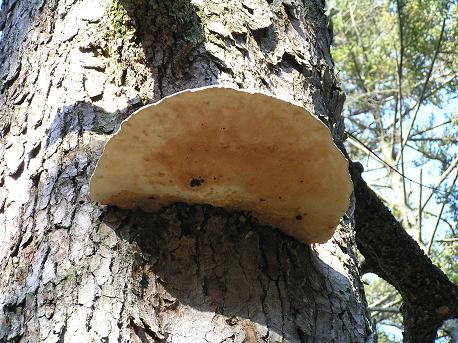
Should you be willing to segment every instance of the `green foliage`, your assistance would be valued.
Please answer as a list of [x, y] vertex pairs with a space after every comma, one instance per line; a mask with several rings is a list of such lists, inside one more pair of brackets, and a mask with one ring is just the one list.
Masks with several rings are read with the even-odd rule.
[[[336, 35], [333, 55], [339, 68], [344, 74], [347, 93], [361, 95], [361, 91], [375, 92], [375, 94], [385, 93], [383, 100], [397, 91], [397, 65], [399, 61], [400, 38], [398, 14], [395, 1], [384, 1], [364, 0], [356, 2], [352, 0], [337, 0], [336, 5], [338, 10], [332, 18]], [[433, 89], [443, 86], [452, 93], [456, 90], [457, 78], [446, 84], [442, 84], [444, 75], [456, 76], [458, 64], [458, 52], [457, 29], [458, 7], [447, 0], [413, 0], [402, 3], [400, 17], [403, 24], [403, 81], [402, 92], [405, 97], [419, 98], [422, 84], [427, 76], [440, 37], [442, 22], [445, 18], [445, 29], [441, 44], [440, 55], [436, 62], [437, 70], [436, 77], [430, 80], [428, 88]], [[439, 103], [441, 97], [430, 97], [426, 100]]]
[[458, 241], [456, 242], [446, 242], [434, 248], [432, 256], [436, 264], [446, 273], [450, 280], [456, 284], [458, 284]]
[[[333, 54], [342, 79], [347, 96], [346, 113], [351, 120], [348, 124], [352, 131], [367, 139], [370, 147], [377, 150], [378, 144], [372, 144], [378, 137], [388, 140], [398, 134], [399, 123], [399, 100], [402, 100], [403, 123], [405, 127], [411, 118], [418, 102], [425, 104], [429, 103], [441, 106], [451, 97], [456, 96], [458, 63], [458, 42], [455, 38], [458, 33], [458, 6], [447, 0], [423, 0], [401, 1], [399, 14], [396, 1], [355, 0], [336, 0], [334, 8], [330, 10], [336, 35], [334, 42]], [[402, 29], [402, 74], [398, 73], [401, 60], [401, 34], [400, 25]], [[429, 78], [430, 68], [434, 60], [434, 65]], [[440, 41], [440, 48], [436, 56], [436, 50]], [[393, 125], [396, 114], [398, 123]], [[443, 23], [444, 29], [441, 35]]]
[[[382, 164], [374, 158], [371, 168], [376, 170], [372, 185], [409, 232], [418, 240], [421, 214], [424, 241], [418, 243], [427, 245], [438, 210], [437, 206], [429, 206], [419, 211], [419, 187], [393, 171], [393, 167], [403, 174], [410, 167], [410, 178], [419, 182], [419, 167], [434, 171], [436, 176], [445, 172], [458, 154], [458, 113], [446, 109], [449, 102], [458, 97], [458, 2], [449, 0], [329, 0], [328, 13], [331, 17], [335, 33], [333, 55], [347, 98], [344, 109], [347, 131], [351, 132], [349, 151], [351, 158], [366, 164], [369, 149], [387, 163]], [[443, 191], [450, 187], [458, 166], [439, 184], [440, 191], [435, 190], [433, 199], [440, 204], [445, 203], [445, 210], [439, 223], [439, 232], [449, 238], [457, 238], [454, 229], [458, 221], [458, 187], [453, 187], [450, 196]], [[434, 243], [430, 255], [434, 262], [445, 271], [453, 282], [458, 283], [458, 242]], [[366, 289], [369, 304], [391, 307], [400, 298], [396, 291], [381, 279], [372, 282]], [[377, 322], [401, 326], [400, 314], [393, 315], [388, 312], [372, 312]], [[383, 332], [379, 338], [379, 342], [392, 342]], [[426, 175], [422, 182], [431, 187], [435, 180], [429, 181]], [[423, 202], [430, 189], [423, 187]], [[363, 143], [364, 149], [353, 137]]]
[[379, 332], [378, 335], [378, 343], [396, 343], [397, 341], [391, 339], [388, 335], [383, 332]]
[[[385, 176], [381, 176], [375, 186], [381, 196], [391, 192], [387, 199], [392, 199], [392, 209], [407, 229], [417, 229], [418, 213], [418, 195], [412, 196], [417, 190], [403, 177], [396, 176], [388, 165], [403, 173], [406, 153], [413, 167], [436, 168], [436, 175], [446, 171], [458, 154], [458, 115], [454, 110], [431, 113], [428, 108], [445, 108], [450, 100], [458, 97], [458, 3], [447, 0], [363, 0], [357, 2], [353, 0], [335, 0], [328, 10], [333, 20], [335, 36], [333, 53], [347, 96], [344, 112], [348, 131], [367, 147], [349, 146], [350, 154], [356, 160], [368, 156], [368, 150], [385, 160]], [[447, 201], [448, 205], [443, 214], [454, 219], [452, 226], [458, 221], [458, 187], [453, 188], [449, 197], [445, 191], [450, 185], [454, 172], [438, 187], [442, 190], [435, 193], [434, 199], [439, 203]], [[417, 172], [413, 180], [419, 181]]]
[[[389, 308], [399, 308], [402, 300], [395, 288], [380, 278], [376, 278], [370, 282], [366, 282], [365, 289], [367, 301], [371, 309], [371, 306]], [[400, 313], [383, 312], [371, 311], [372, 320], [379, 324], [394, 325], [398, 327], [402, 325], [402, 318]], [[385, 333], [378, 324], [377, 328], [377, 332], [379, 336], [379, 342], [397, 342], [391, 340]]]

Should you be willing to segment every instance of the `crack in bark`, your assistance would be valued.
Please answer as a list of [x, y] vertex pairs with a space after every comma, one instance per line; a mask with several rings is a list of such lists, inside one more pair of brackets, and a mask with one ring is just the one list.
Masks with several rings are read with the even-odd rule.
[[[263, 337], [263, 339], [267, 340], [269, 336], [270, 332], [269, 323], [268, 311], [266, 308], [266, 302], [268, 290], [269, 289], [264, 287], [264, 286], [260, 276], [258, 276], [258, 280], [262, 291], [263, 293], [261, 299], [261, 307], [265, 320], [267, 332]], [[269, 283], [268, 281], [267, 286], [268, 287]]]
[[[279, 299], [281, 307], [281, 311], [282, 325], [281, 331], [282, 339], [285, 335], [285, 311], [282, 292], [281, 293], [280, 287], [280, 283], [281, 279], [279, 274], [279, 276], [275, 282], [277, 289], [279, 297]], [[282, 263], [282, 260], [280, 252], [281, 243], [277, 241], [276, 248], [276, 253], [280, 271], [281, 270], [286, 270]]]

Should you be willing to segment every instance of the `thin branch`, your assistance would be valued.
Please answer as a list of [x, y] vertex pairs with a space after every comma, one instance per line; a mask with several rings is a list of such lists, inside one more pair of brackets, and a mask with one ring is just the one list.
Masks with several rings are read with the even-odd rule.
[[[400, 155], [398, 155], [396, 162], [400, 159], [402, 159], [402, 153], [405, 146], [410, 137], [410, 134], [417, 117], [420, 108], [424, 99], [425, 93], [433, 71], [435, 62], [439, 53], [440, 46], [443, 39], [445, 28], [446, 21], [446, 17], [444, 17], [442, 23], [441, 31], [439, 37], [430, 67], [426, 78], [421, 91], [420, 96], [416, 105], [416, 109], [415, 110], [414, 115], [410, 123], [406, 134], [404, 138], [401, 143], [400, 151]], [[402, 40], [401, 43], [402, 45]]]
[[348, 97], [347, 100], [347, 106], [353, 102], [357, 101], [358, 99], [368, 97], [374, 95], [383, 94], [387, 94], [396, 93], [397, 91], [397, 89], [385, 89], [381, 90], [375, 90], [364, 93], [357, 93], [356, 95]]
[[[387, 168], [385, 167], [387, 166], [383, 165], [379, 167], [369, 168], [371, 169], [365, 169], [365, 173], [366, 173], [379, 170]], [[403, 162], [406, 164], [416, 163], [417, 161], [415, 160], [411, 160], [413, 161]], [[418, 162], [420, 166], [421, 165], [423, 165], [427, 162], [422, 163]]]
[[[397, 10], [399, 30], [400, 49], [399, 53], [400, 53], [399, 59], [398, 72], [397, 79], [398, 77], [398, 103], [399, 109], [398, 113], [402, 115], [402, 105], [403, 101], [402, 90], [402, 78], [404, 50], [403, 26], [402, 15], [402, 11], [401, 0], [397, 0]], [[403, 203], [407, 205], [407, 197], [405, 181], [404, 176], [402, 179], [403, 199]], [[404, 164], [404, 159], [403, 150], [401, 144], [400, 154], [401, 168], [402, 175], [405, 175]], [[400, 116], [399, 121], [400, 137], [401, 143], [403, 140], [403, 123], [402, 116]], [[395, 165], [397, 165], [397, 159]]]
[[411, 138], [425, 133], [440, 127], [451, 123], [452, 121], [453, 120], [449, 120], [440, 124], [438, 124], [424, 130], [416, 132], [411, 135]]
[[[440, 76], [432, 80], [430, 80], [430, 83], [433, 84], [439, 79], [442, 77], [448, 76], [448, 78], [447, 79], [443, 81], [441, 85], [435, 88], [434, 88], [428, 93], [424, 95], [423, 100], [424, 101], [428, 99], [444, 88], [458, 77], [458, 73], [452, 73], [445, 75]], [[416, 109], [417, 104], [413, 104], [415, 105], [410, 106], [404, 110], [404, 113], [402, 114], [402, 118], [405, 118], [409, 112], [410, 113], [415, 107]], [[386, 129], [390, 129], [393, 127], [395, 132], [396, 127], [395, 123], [388, 125]], [[397, 104], [396, 102], [395, 109], [395, 117], [397, 114]], [[366, 113], [361, 111], [359, 112], [355, 112], [356, 114], [355, 115]], [[456, 98], [456, 96], [451, 96], [451, 98]]]
[[383, 302], [396, 295], [395, 293], [388, 293], [388, 294], [384, 296], [378, 300], [368, 306], [369, 307], [375, 307], [381, 305]]
[[[372, 183], [368, 183], [368, 185], [372, 187], [385, 188], [391, 189], [393, 188], [389, 185], [384, 185]], [[384, 180], [387, 177], [383, 177]]]
[[385, 181], [385, 186], [389, 185], [388, 184], [388, 176], [386, 175], [382, 175], [374, 179], [371, 179], [371, 182], [375, 183], [374, 184], [378, 181]]
[[[449, 166], [440, 177], [436, 182], [431, 189], [438, 189], [442, 183], [449, 175], [454, 169], [458, 163], [458, 155], [451, 163]], [[434, 194], [434, 191], [431, 191], [428, 197], [425, 201], [422, 206], [422, 211], [423, 211], [428, 202], [429, 202]]]
[[345, 117], [351, 117], [361, 115], [367, 115], [367, 113], [371, 110], [369, 109], [360, 109], [354, 112], [351, 112], [349, 109], [349, 115]]
[[[375, 308], [386, 309], [393, 308], [393, 306], [398, 304], [402, 302], [402, 298], [399, 298], [387, 303], [382, 306], [369, 306], [368, 308], [372, 307]], [[373, 316], [377, 315], [378, 312], [390, 312], [392, 311], [388, 311], [378, 310], [374, 309], [374, 312], [376, 312], [372, 314]], [[399, 313], [399, 310], [398, 311]]]
[[457, 172], [454, 179], [451, 184], [448, 190], [448, 193], [443, 201], [442, 205], [435, 224], [428, 246], [426, 251], [427, 255], [430, 255], [431, 250], [434, 240], [437, 229], [439, 225], [440, 219], [442, 217], [443, 211], [447, 203], [448, 197], [451, 193], [458, 177], [458, 172]]
[[441, 156], [434, 155], [426, 151], [422, 150], [421, 151], [419, 147], [412, 145], [410, 145], [409, 142], [406, 146], [415, 151], [416, 151], [424, 156], [430, 160], [434, 160], [438, 161], [443, 164], [445, 160], [441, 159]]
[[358, 61], [357, 62], [356, 56], [352, 50], [351, 54], [355, 68], [355, 69], [359, 83], [359, 86], [366, 94], [368, 91], [367, 87], [366, 89], [364, 78], [363, 80], [362, 76]]
[[[379, 111], [380, 108], [378, 104], [375, 104], [375, 100], [373, 105], [370, 102], [368, 98], [368, 104], [370, 108], [369, 111], [372, 115], [374, 119], [376, 126], [376, 128], [381, 136], [383, 141], [384, 134], [384, 130], [381, 118]], [[351, 54], [355, 68], [355, 69], [357, 76], [359, 86], [366, 94], [370, 92], [366, 86], [365, 81], [363, 78], [360, 67], [358, 61], [354, 52], [352, 50]]]
[[[364, 58], [365, 65], [367, 65], [369, 61], [366, 52], [368, 50], [362, 41], [360, 33], [354, 17], [353, 10], [353, 6], [350, 5], [349, 8], [349, 12], [353, 28], [355, 31], [357, 38], [358, 42], [358, 46], [362, 48], [362, 54]], [[366, 90], [367, 93], [367, 88], [364, 86]]]
[[389, 308], [379, 307], [368, 307], [368, 310], [372, 312], [383, 312], [394, 313], [398, 313], [400, 312], [399, 308], [395, 308], [393, 307]]
[[378, 322], [379, 325], [388, 326], [396, 328], [402, 331], [403, 329], [402, 325], [400, 325], [390, 322], [385, 322], [383, 321], [392, 318], [391, 316], [388, 317], [383, 319], [379, 321]]
[[[394, 172], [400, 175], [405, 179], [413, 183], [432, 190], [439, 192], [446, 193], [446, 191], [441, 189], [437, 187], [433, 187], [422, 184], [406, 176], [400, 172], [381, 158], [362, 142], [349, 132], [345, 131], [348, 135], [347, 141], [355, 147], [359, 149], [364, 152], [368, 152], [368, 156], [375, 156], [374, 160], [380, 162], [390, 169], [389, 170]], [[423, 210], [425, 206], [423, 206], [422, 209]], [[458, 157], [456, 159], [458, 162]]]
[[426, 99], [435, 94], [442, 89], [447, 85], [452, 82], [452, 81], [458, 77], [458, 75], [456, 74], [452, 74], [448, 79], [443, 82], [440, 86], [434, 89], [433, 89], [428, 93], [424, 96], [424, 99]]
[[[456, 235], [454, 227], [448, 220], [442, 217], [442, 218], [439, 219], [448, 226], [453, 235]], [[423, 211], [425, 214], [434, 218], [437, 218], [437, 214], [424, 210]]]
[[402, 301], [401, 297], [400, 299], [396, 299], [384, 305], [383, 307], [391, 307], [398, 304], [402, 302]]
[[[348, 131], [347, 133], [349, 136], [347, 140], [349, 143], [362, 152], [369, 155], [371, 154], [372, 150], [363, 143], [360, 141], [350, 133]], [[376, 154], [374, 153], [373, 153], [374, 155]]]
[[454, 139], [453, 137], [447, 137], [445, 136], [440, 138], [436, 137], [431, 137], [413, 138], [411, 136], [410, 140], [413, 141], [419, 141], [432, 142], [443, 141], [445, 145], [445, 143], [457, 143], [458, 141], [458, 139]]
[[347, 119], [353, 123], [354, 125], [358, 126], [359, 129], [372, 130], [372, 128], [371, 128], [364, 123], [357, 119], [350, 117], [346, 117], [346, 119]]
[[[418, 240], [421, 244], [422, 242], [422, 193], [423, 187], [420, 186], [419, 189], [419, 197], [418, 216]], [[420, 171], [420, 184], [423, 184], [423, 168], [421, 168]]]
[[436, 242], [445, 243], [451, 243], [458, 242], [458, 238], [446, 238], [448, 239], [444, 239], [436, 240]]
[[[397, 137], [396, 132], [397, 132], [396, 128], [397, 120], [398, 100], [398, 95], [396, 98], [395, 108], [392, 125], [393, 127], [391, 138], [391, 156], [390, 156], [393, 160], [395, 157], [396, 137]], [[391, 128], [388, 126], [387, 130], [389, 130]]]

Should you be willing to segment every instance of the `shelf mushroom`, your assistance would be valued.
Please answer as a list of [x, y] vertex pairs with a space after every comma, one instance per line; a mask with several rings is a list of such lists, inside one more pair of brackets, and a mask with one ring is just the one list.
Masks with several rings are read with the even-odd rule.
[[270, 225], [303, 242], [326, 242], [332, 235], [341, 218], [349, 206], [352, 184], [348, 171], [348, 162], [333, 142], [328, 128], [304, 108], [265, 94], [216, 86], [182, 91], [138, 110], [123, 122], [118, 132], [109, 139], [90, 182], [90, 197], [96, 202], [115, 205], [121, 208], [140, 208], [146, 211], [157, 211], [162, 207], [177, 202], [193, 204], [206, 204], [231, 210], [250, 211], [260, 223]]

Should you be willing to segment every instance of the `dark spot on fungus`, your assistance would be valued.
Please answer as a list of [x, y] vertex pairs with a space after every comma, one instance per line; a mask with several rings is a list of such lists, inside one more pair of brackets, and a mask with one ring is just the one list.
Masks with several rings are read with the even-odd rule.
[[202, 185], [205, 181], [204, 179], [200, 178], [193, 178], [190, 183], [190, 186], [193, 187], [197, 187]]
[[302, 215], [298, 215], [294, 218], [297, 220], [302, 220], [303, 216], [302, 218]]
[[264, 202], [262, 201], [266, 201], [266, 199], [260, 198], [259, 201]]
[[150, 196], [146, 199], [153, 200], [157, 198], [153, 195]]

